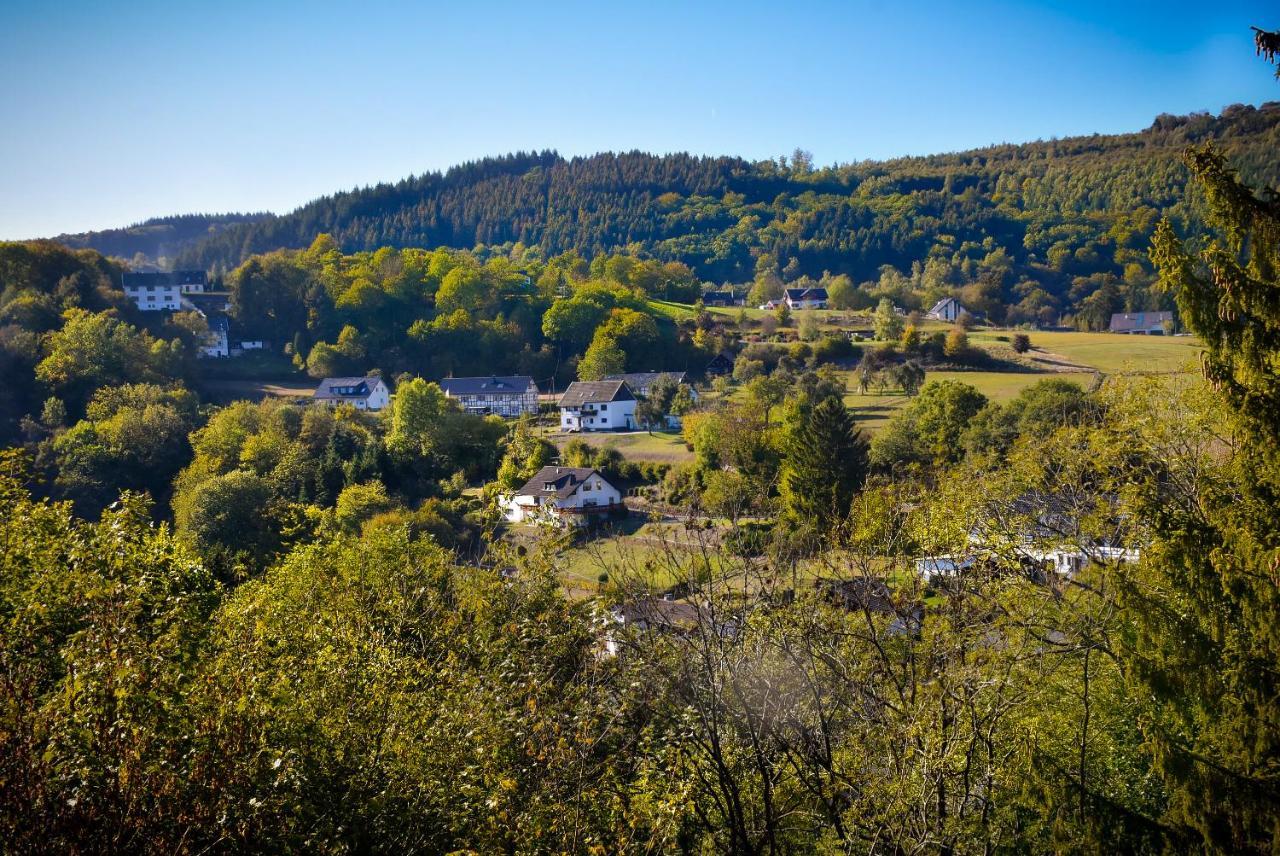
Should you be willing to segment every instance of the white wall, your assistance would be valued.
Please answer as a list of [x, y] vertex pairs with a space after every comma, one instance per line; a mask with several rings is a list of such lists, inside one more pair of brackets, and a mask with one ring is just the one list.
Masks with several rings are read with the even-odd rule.
[[583, 413], [574, 408], [561, 408], [561, 428], [565, 430], [576, 429], [583, 431], [605, 431], [635, 428], [635, 418], [636, 400], [610, 402], [606, 404], [594, 405], [595, 412]]

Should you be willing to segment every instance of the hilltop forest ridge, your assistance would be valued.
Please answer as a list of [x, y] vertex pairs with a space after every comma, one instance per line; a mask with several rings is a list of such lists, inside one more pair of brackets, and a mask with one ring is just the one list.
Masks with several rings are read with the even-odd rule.
[[[139, 252], [184, 268], [232, 269], [254, 253], [308, 246], [320, 232], [330, 234], [344, 252], [371, 251], [383, 246], [468, 248], [517, 244], [538, 249], [544, 257], [574, 251], [588, 257], [616, 250], [689, 265], [704, 282], [745, 282], [774, 267], [787, 278], [845, 273], [858, 282], [875, 278], [882, 264], [908, 271], [914, 263], [936, 258], [962, 267], [1003, 249], [1015, 282], [1037, 280], [1051, 293], [1066, 291], [1071, 276], [1110, 273], [1123, 278], [1128, 263], [1146, 264], [1146, 248], [1158, 216], [1166, 215], [1191, 232], [1200, 228], [1184, 193], [1188, 176], [1178, 154], [1188, 144], [1214, 139], [1247, 183], [1272, 187], [1280, 176], [1280, 102], [1256, 107], [1235, 104], [1214, 115], [1160, 116], [1144, 132], [1000, 145], [964, 152], [817, 168], [804, 156], [753, 163], [736, 157], [658, 156], [635, 152], [566, 159], [552, 152], [512, 154], [315, 200], [288, 214], [168, 218], [131, 228], [60, 237], [61, 242], [129, 259]], [[156, 227], [165, 227], [163, 243], [156, 241]]]

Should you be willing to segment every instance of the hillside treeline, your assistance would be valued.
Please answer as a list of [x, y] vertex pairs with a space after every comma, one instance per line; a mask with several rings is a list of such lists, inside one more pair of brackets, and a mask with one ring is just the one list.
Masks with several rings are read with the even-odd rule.
[[[875, 279], [885, 264], [906, 272], [931, 266], [941, 283], [955, 287], [977, 285], [990, 304], [1019, 307], [1019, 316], [1038, 318], [1045, 306], [1062, 313], [1079, 301], [1070, 291], [1077, 278], [1109, 278], [1120, 286], [1151, 275], [1144, 251], [1158, 217], [1169, 216], [1188, 234], [1201, 229], [1185, 192], [1188, 174], [1176, 156], [1185, 145], [1214, 139], [1249, 182], [1270, 185], [1280, 177], [1274, 153], [1280, 145], [1280, 110], [1270, 105], [1228, 107], [1221, 115], [1161, 116], [1141, 133], [998, 146], [961, 153], [815, 168], [804, 152], [774, 161], [631, 153], [564, 159], [551, 152], [514, 154], [316, 200], [287, 215], [229, 227], [178, 254], [178, 265], [230, 270], [255, 253], [308, 246], [318, 233], [330, 233], [343, 251], [371, 251], [381, 246], [470, 248], [484, 245], [532, 247], [544, 258], [572, 250], [588, 258], [616, 250], [686, 264], [704, 281], [742, 283], [773, 275], [789, 282], [802, 276], [847, 275], [857, 282]], [[981, 281], [976, 266], [994, 252], [1008, 261], [999, 282]]]
[[103, 254], [129, 260], [138, 268], [154, 265], [165, 266], [184, 248], [216, 234], [229, 225], [254, 222], [268, 216], [264, 214], [191, 214], [152, 218], [128, 227], [57, 236], [54, 240], [74, 249], [91, 248]]

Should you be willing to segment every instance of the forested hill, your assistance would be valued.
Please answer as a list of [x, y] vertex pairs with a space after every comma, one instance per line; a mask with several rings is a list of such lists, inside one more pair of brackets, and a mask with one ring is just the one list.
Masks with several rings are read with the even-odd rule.
[[165, 266], [178, 252], [218, 233], [232, 225], [253, 223], [270, 216], [265, 213], [246, 214], [230, 213], [226, 214], [194, 214], [152, 218], [128, 227], [57, 236], [54, 240], [74, 249], [90, 248], [103, 254], [133, 261], [135, 269], [150, 264]]
[[846, 273], [857, 279], [870, 279], [881, 264], [905, 268], [932, 253], [956, 251], [967, 242], [1003, 246], [1016, 262], [1048, 261], [1051, 252], [1114, 255], [1115, 236], [1106, 237], [1118, 219], [1144, 233], [1157, 212], [1188, 220], [1182, 199], [1187, 174], [1177, 155], [1189, 143], [1216, 139], [1249, 181], [1276, 185], [1280, 170], [1280, 102], [1256, 107], [1236, 105], [1219, 115], [1159, 116], [1148, 130], [1124, 135], [1079, 137], [813, 170], [805, 160], [753, 163], [733, 157], [656, 156], [635, 152], [566, 160], [550, 152], [509, 155], [319, 199], [286, 215], [230, 226], [179, 254], [182, 266], [231, 268], [253, 253], [307, 246], [319, 232], [330, 233], [346, 251], [371, 250], [383, 245], [462, 248], [520, 242], [550, 255], [574, 249], [586, 255], [621, 248], [689, 264], [706, 280], [751, 280], [762, 254], [782, 267], [795, 258], [794, 274]]

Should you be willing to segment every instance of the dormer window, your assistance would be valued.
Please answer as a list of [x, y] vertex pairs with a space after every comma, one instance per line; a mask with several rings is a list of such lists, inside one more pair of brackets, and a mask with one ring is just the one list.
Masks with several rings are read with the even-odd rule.
[[557, 489], [555, 482], [545, 482], [543, 486], [543, 490], [549, 492], [553, 492]]

